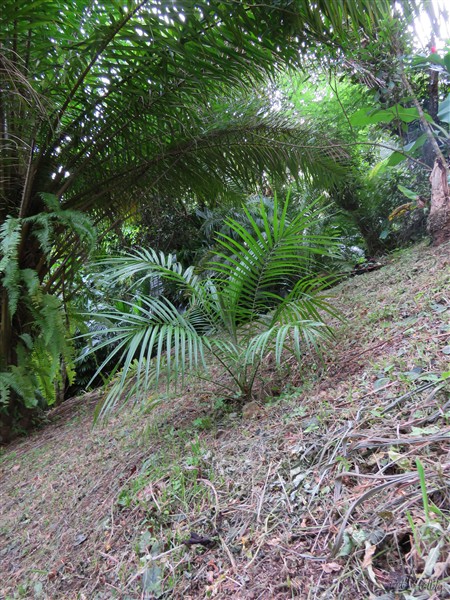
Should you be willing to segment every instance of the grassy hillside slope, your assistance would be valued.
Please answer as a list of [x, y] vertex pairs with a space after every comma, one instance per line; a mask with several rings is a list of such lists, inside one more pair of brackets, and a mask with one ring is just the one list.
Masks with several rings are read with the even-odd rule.
[[260, 386], [261, 402], [251, 404], [241, 415], [226, 407], [211, 384], [193, 384], [181, 395], [167, 395], [156, 411], [145, 414], [116, 414], [105, 427], [92, 429], [92, 414], [98, 392], [68, 401], [51, 413], [46, 427], [4, 449], [0, 457], [1, 496], [0, 553], [0, 598], [94, 599], [219, 598], [249, 599], [378, 598], [450, 598], [450, 383], [438, 380], [442, 373], [450, 370], [450, 245], [434, 249], [422, 245], [389, 258], [380, 271], [349, 279], [333, 290], [336, 304], [346, 316], [346, 323], [337, 324], [337, 338], [322, 362], [309, 359], [301, 366], [287, 360], [284, 373], [276, 374], [268, 361]]

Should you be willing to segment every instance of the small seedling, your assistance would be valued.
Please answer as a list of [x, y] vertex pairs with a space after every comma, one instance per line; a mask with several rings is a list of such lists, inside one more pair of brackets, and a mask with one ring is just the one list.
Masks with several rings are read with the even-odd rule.
[[211, 429], [213, 425], [213, 421], [211, 417], [209, 416], [204, 416], [196, 419], [192, 422], [192, 426], [196, 429], [200, 431], [204, 431], [209, 430]]

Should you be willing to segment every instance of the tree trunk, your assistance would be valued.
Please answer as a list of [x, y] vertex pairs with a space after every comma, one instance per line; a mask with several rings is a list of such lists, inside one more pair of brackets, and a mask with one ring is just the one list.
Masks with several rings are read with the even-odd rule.
[[434, 247], [450, 240], [450, 204], [448, 178], [448, 170], [447, 166], [443, 164], [441, 158], [436, 158], [433, 170], [430, 177], [431, 187], [431, 204], [427, 227], [429, 233], [432, 239], [432, 243]]

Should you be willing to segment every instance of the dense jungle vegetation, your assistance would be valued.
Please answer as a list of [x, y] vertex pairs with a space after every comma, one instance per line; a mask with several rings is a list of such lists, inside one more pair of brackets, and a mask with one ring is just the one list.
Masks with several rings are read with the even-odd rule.
[[424, 590], [448, 594], [450, 500], [448, 496], [449, 341], [449, 280], [450, 16], [444, 0], [223, 0], [45, 0], [3, 0], [0, 12], [0, 445], [0, 476], [6, 479], [0, 550], [0, 598], [288, 598], [394, 598], [432, 598]]
[[[250, 401], [260, 363], [269, 351], [279, 364], [284, 350], [292, 350], [298, 359], [332, 333], [327, 326], [327, 305], [320, 294], [354, 265], [420, 239], [427, 231], [436, 245], [449, 239], [447, 151], [448, 147], [450, 54], [436, 45], [444, 15], [430, 2], [400, 1], [392, 11], [389, 1], [302, 2], [185, 2], [82, 3], [7, 1], [2, 8], [0, 118], [1, 315], [0, 376], [2, 439], [29, 428], [46, 408], [99, 382], [114, 381], [100, 412], [129, 397], [144, 399], [162, 376], [181, 382], [187, 370], [207, 377], [207, 364], [212, 355], [232, 378], [229, 397]], [[413, 26], [420, 11], [431, 20], [429, 46], [418, 48]]]

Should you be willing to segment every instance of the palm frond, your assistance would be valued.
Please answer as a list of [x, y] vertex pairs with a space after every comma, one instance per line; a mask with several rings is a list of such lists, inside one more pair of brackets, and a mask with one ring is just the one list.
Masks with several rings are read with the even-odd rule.
[[328, 338], [329, 334], [323, 322], [317, 322], [309, 320], [298, 320], [292, 319], [289, 323], [282, 325], [277, 324], [261, 333], [257, 335], [252, 336], [245, 351], [243, 358], [243, 363], [249, 365], [254, 364], [256, 360], [262, 361], [269, 352], [274, 352], [275, 362], [279, 367], [282, 363], [283, 353], [291, 347], [291, 352], [301, 361], [302, 355], [307, 354], [311, 349], [318, 350], [320, 342]]
[[[198, 318], [194, 313], [192, 320], [189, 312], [182, 314], [168, 299], [151, 297], [139, 297], [139, 302], [122, 302], [131, 309], [128, 313], [118, 309], [89, 315], [89, 317], [107, 324], [103, 330], [104, 340], [92, 348], [91, 353], [105, 347], [112, 347], [113, 349], [97, 370], [92, 379], [93, 381], [113, 359], [117, 359], [116, 366], [110, 374], [111, 380], [120, 368], [119, 378], [110, 393], [105, 407], [115, 405], [118, 399], [115, 395], [126, 391], [131, 372], [135, 374], [135, 382], [131, 389], [136, 394], [146, 394], [151, 384], [157, 386], [161, 378], [165, 378], [167, 384], [174, 378], [183, 380], [186, 372], [205, 368], [204, 349], [204, 338], [195, 330]], [[88, 338], [91, 334], [84, 334], [80, 337]], [[124, 401], [129, 399], [128, 392]]]
[[[288, 286], [307, 273], [311, 254], [325, 254], [334, 243], [330, 237], [309, 233], [313, 226], [321, 217], [321, 211], [312, 205], [297, 214], [290, 222], [287, 218], [288, 199], [280, 208], [276, 197], [274, 201], [273, 226], [269, 221], [266, 208], [262, 204], [260, 208], [263, 224], [260, 228], [253, 217], [247, 212], [252, 231], [248, 231], [243, 225], [231, 219], [227, 223], [237, 235], [237, 240], [221, 233], [218, 238], [218, 245], [221, 250], [218, 254], [222, 261], [214, 260], [210, 266], [225, 283], [222, 292], [225, 304], [229, 306], [239, 305], [239, 310], [235, 310], [235, 316], [242, 322], [257, 318], [259, 312], [266, 312], [269, 307], [283, 303], [283, 298], [273, 291]], [[299, 283], [296, 291], [300, 290]]]
[[192, 292], [196, 285], [198, 278], [192, 266], [185, 269], [173, 254], [167, 254], [150, 249], [141, 248], [112, 259], [105, 259], [98, 262], [94, 267], [102, 270], [105, 277], [112, 283], [128, 281], [130, 289], [141, 287], [144, 282], [150, 281], [150, 289], [156, 293], [161, 290], [161, 284], [162, 280], [176, 284], [179, 288]]
[[[219, 362], [244, 395], [250, 393], [259, 365], [267, 352], [273, 351], [277, 364], [281, 363], [283, 350], [289, 349], [300, 359], [303, 353], [318, 349], [322, 341], [331, 335], [331, 329], [324, 324], [324, 316], [336, 313], [320, 293], [328, 281], [299, 275], [309, 273], [305, 266], [311, 252], [325, 252], [333, 239], [307, 232], [320, 216], [315, 206], [309, 206], [289, 220], [288, 215], [289, 198], [281, 205], [275, 198], [272, 216], [262, 202], [259, 208], [259, 219], [246, 212], [249, 228], [230, 218], [227, 223], [234, 235], [221, 234], [218, 239], [222, 261], [215, 260], [209, 265], [212, 272], [202, 279], [193, 268], [184, 269], [172, 255], [141, 250], [101, 263], [113, 279], [134, 280], [141, 284], [149, 278], [156, 277], [163, 283], [168, 281], [188, 292], [186, 306], [178, 307], [164, 296], [135, 296], [133, 302], [123, 302], [115, 308], [94, 316], [98, 320], [111, 323], [104, 329], [105, 339], [95, 348], [100, 349], [112, 343], [115, 347], [99, 368], [94, 377], [114, 358], [119, 358], [111, 377], [121, 368], [121, 375], [104, 405], [106, 410], [117, 402], [119, 393], [146, 394], [151, 385], [156, 386], [162, 374], [169, 381], [183, 380], [185, 372], [206, 367], [206, 350]], [[288, 283], [293, 287], [285, 297], [276, 290]], [[130, 387], [128, 380], [132, 372], [136, 382]]]

